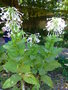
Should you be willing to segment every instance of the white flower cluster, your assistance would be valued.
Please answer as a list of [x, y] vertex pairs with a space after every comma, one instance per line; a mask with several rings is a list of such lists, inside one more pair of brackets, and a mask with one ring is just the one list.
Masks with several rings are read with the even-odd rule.
[[[0, 9], [2, 10], [2, 13], [0, 13], [2, 22], [5, 22], [5, 26], [8, 27], [12, 29], [12, 27], [10, 27], [12, 25], [13, 27], [14, 21], [19, 29], [21, 27], [21, 24], [22, 24], [21, 16], [24, 15], [18, 11], [18, 10], [15, 8], [14, 7], [11, 8], [11, 7], [8, 7], [8, 8], [4, 7]], [[17, 28], [15, 27], [15, 28]], [[15, 30], [16, 30], [16, 29]]]
[[48, 32], [51, 32], [52, 31], [56, 34], [62, 34], [64, 29], [66, 26], [65, 22], [62, 18], [52, 17], [52, 19], [51, 20], [47, 22], [47, 24], [46, 28]]
[[33, 43], [39, 43], [40, 42], [39, 37], [40, 37], [39, 33], [35, 33], [37, 34], [32, 34], [28, 37], [27, 42], [28, 44], [29, 42], [32, 46]]

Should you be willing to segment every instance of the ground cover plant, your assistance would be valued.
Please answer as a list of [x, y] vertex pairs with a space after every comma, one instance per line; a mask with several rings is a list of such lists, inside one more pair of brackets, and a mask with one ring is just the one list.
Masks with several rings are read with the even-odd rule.
[[[55, 47], [54, 46], [55, 42], [59, 41], [62, 39], [57, 36], [61, 33], [62, 33], [63, 28], [64, 30], [65, 25], [65, 22], [63, 20], [63, 19], [59, 18], [57, 19], [58, 18], [54, 18], [51, 20], [51, 24], [54, 20], [54, 22], [57, 26], [58, 24], [57, 24], [55, 20], [59, 20], [60, 19], [60, 22], [62, 21], [63, 21], [64, 25], [64, 27], [61, 28], [59, 29], [59, 27], [55, 29], [54, 28], [56, 27], [51, 28], [51, 26], [49, 29], [49, 25], [50, 23], [48, 23], [46, 28], [47, 28], [49, 33], [48, 34], [48, 35], [45, 40], [46, 40], [46, 42], [44, 46], [38, 44], [40, 40], [39, 39], [39, 34], [31, 34], [30, 36], [25, 33], [21, 28], [22, 21], [21, 20], [21, 15], [22, 15], [17, 9], [9, 7], [10, 8], [5, 8], [3, 9], [3, 13], [5, 13], [2, 17], [2, 20], [6, 19], [5, 24], [5, 25], [9, 27], [8, 31], [9, 30], [11, 30], [11, 36], [12, 40], [6, 44], [4, 45], [3, 46], [4, 50], [5, 48], [5, 52], [3, 52], [3, 55], [6, 51], [6, 59], [2, 66], [4, 70], [8, 73], [10, 73], [10, 77], [5, 81], [2, 88], [4, 89], [11, 88], [15, 90], [15, 88], [19, 90], [19, 89], [22, 90], [27, 90], [29, 89], [25, 87], [26, 83], [29, 85], [30, 90], [38, 90], [40, 89], [40, 85], [41, 83], [45, 83], [52, 88], [53, 88], [53, 83], [51, 79], [48, 75], [49, 70], [50, 71], [54, 71], [53, 70], [59, 67], [61, 67], [61, 66], [55, 58], [61, 51], [63, 49]], [[18, 89], [16, 84], [20, 81], [21, 84], [20, 89], [19, 87]], [[5, 16], [6, 13], [6, 17]], [[59, 22], [59, 24], [60, 26], [60, 24]], [[54, 30], [53, 32], [53, 28]], [[60, 29], [58, 30], [60, 31], [57, 30]]]

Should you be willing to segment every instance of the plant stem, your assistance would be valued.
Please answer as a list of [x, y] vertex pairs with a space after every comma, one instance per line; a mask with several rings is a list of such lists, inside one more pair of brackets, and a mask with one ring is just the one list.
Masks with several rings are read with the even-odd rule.
[[25, 90], [25, 85], [24, 81], [21, 81], [21, 89], [24, 90]]

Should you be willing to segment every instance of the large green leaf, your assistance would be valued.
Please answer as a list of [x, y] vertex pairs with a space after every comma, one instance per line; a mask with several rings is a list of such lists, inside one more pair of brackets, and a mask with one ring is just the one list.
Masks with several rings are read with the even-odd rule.
[[42, 76], [41, 77], [41, 81], [42, 81], [52, 88], [53, 88], [53, 83], [50, 77], [46, 75]]
[[[3, 46], [6, 50], [7, 48], [9, 58], [14, 59], [12, 60], [20, 61], [22, 57], [20, 57], [24, 54], [25, 44], [23, 40], [20, 40], [20, 41], [13, 43], [11, 42]], [[21, 49], [21, 47], [22, 47], [22, 48]]]
[[49, 62], [51, 63], [46, 63], [44, 64], [44, 68], [46, 72], [51, 71], [59, 67], [61, 67], [60, 63], [59, 63], [55, 60], [53, 61]]
[[44, 68], [42, 67], [40, 68], [39, 69], [39, 74], [41, 75], [45, 75], [45, 73], [46, 73]]
[[31, 74], [28, 73], [23, 75], [23, 80], [28, 83], [31, 84], [38, 85], [39, 84], [37, 79]]
[[14, 73], [17, 72], [18, 65], [17, 62], [16, 62], [13, 60], [9, 60], [4, 66], [5, 71], [6, 70]]
[[54, 61], [57, 55], [61, 53], [62, 49], [63, 48], [59, 48], [53, 47], [50, 51], [48, 55], [46, 61], [47, 59], [47, 63], [48, 62]]
[[9, 88], [14, 86], [17, 82], [21, 80], [21, 77], [17, 74], [12, 75], [9, 79], [7, 79], [3, 85], [3, 89]]
[[15, 44], [14, 43], [14, 46], [12, 42], [10, 42], [2, 47], [6, 48], [4, 49], [7, 49], [8, 54], [9, 58], [13, 59], [19, 56], [19, 50]]
[[12, 42], [8, 42], [7, 44], [3, 45], [3, 48], [7, 49], [8, 51], [11, 47], [12, 49]]
[[28, 65], [21, 64], [18, 68], [18, 72], [21, 73], [29, 73], [30, 71], [30, 66]]

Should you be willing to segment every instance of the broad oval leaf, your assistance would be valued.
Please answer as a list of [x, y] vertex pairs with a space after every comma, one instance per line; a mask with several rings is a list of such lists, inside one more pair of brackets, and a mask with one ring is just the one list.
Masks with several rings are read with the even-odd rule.
[[30, 66], [28, 65], [21, 64], [18, 68], [18, 72], [21, 73], [29, 73], [30, 71]]
[[13, 73], [17, 72], [18, 65], [17, 62], [13, 61], [14, 60], [10, 60], [4, 65], [4, 69]]
[[44, 64], [44, 68], [46, 72], [51, 71], [52, 71], [57, 68], [62, 66], [60, 65], [62, 64], [58, 63], [55, 59], [54, 61], [49, 62], [51, 63], [46, 63]]
[[21, 77], [17, 74], [12, 75], [9, 79], [7, 79], [3, 85], [3, 89], [9, 88], [14, 86], [17, 82], [21, 80]]
[[41, 81], [42, 81], [52, 88], [53, 88], [53, 83], [50, 77], [46, 75], [42, 76], [41, 77]]
[[37, 79], [31, 74], [27, 74], [29, 73], [23, 75], [23, 80], [28, 83], [31, 84], [38, 85], [39, 84]]

